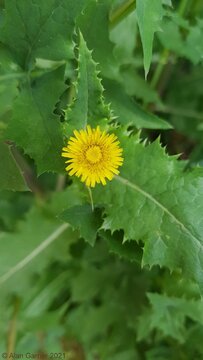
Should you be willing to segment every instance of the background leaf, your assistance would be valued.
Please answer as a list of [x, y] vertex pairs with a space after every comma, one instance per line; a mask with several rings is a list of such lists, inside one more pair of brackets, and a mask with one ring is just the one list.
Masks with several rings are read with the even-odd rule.
[[115, 81], [106, 79], [103, 81], [105, 89], [105, 95], [111, 105], [116, 117], [117, 122], [123, 125], [133, 125], [138, 129], [142, 128], [155, 129], [170, 129], [171, 125], [165, 121], [154, 115], [150, 113], [150, 114], [141, 108], [132, 98], [127, 95], [121, 85]]
[[137, 19], [141, 37], [144, 57], [144, 62], [145, 76], [146, 78], [149, 71], [152, 56], [152, 50], [154, 35], [156, 31], [160, 30], [160, 23], [162, 19], [163, 13], [162, 4], [161, 0], [137, 0], [136, 5]]
[[54, 70], [49, 72], [33, 81], [30, 79], [23, 84], [22, 90], [15, 102], [13, 108], [13, 115], [6, 133], [7, 138], [13, 141], [24, 149], [25, 153], [35, 160], [39, 174], [45, 171], [62, 171], [63, 167], [63, 162], [60, 155], [63, 144], [62, 133], [59, 118], [53, 114], [55, 106], [60, 96], [63, 92], [65, 88], [64, 81], [64, 65]]
[[1, 172], [0, 181], [0, 189], [3, 190], [22, 191], [28, 190], [28, 189], [22, 174], [17, 164], [16, 163], [9, 146], [0, 141], [0, 174]]
[[[26, 69], [29, 69], [36, 57], [54, 60], [68, 59], [73, 56], [72, 41], [72, 35], [74, 28], [75, 20], [77, 16], [82, 10], [85, 2], [84, 0], [80, 0], [73, 4], [70, 0], [66, 1], [54, 0], [44, 3], [38, 0], [34, 1], [30, 0], [25, 1], [23, 0], [5, 0], [5, 17], [2, 30], [1, 31], [1, 41], [7, 45], [15, 55], [17, 61], [19, 65]], [[32, 14], [32, 18], [30, 18], [30, 14]]]

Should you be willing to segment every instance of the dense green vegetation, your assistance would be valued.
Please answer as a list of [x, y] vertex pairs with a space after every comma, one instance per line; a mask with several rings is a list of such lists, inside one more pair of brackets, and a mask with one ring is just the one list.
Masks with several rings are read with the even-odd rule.
[[[203, 360], [203, 169], [203, 65], [203, 2], [198, 0], [0, 0], [0, 354], [42, 354], [54, 359], [87, 360]], [[123, 149], [124, 162], [119, 175], [105, 185], [97, 184], [91, 193], [78, 178], [67, 174], [64, 160], [61, 156], [62, 148], [75, 129], [82, 130], [86, 125], [116, 134]]]

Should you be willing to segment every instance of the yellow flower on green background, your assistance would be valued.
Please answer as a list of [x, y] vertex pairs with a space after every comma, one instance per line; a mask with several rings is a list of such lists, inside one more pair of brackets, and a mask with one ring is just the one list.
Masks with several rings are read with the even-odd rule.
[[119, 146], [119, 142], [117, 136], [114, 134], [108, 134], [104, 131], [101, 131], [99, 125], [96, 129], [92, 129], [88, 125], [86, 130], [74, 131], [74, 137], [72, 136], [68, 142], [66, 147], [63, 148], [62, 156], [69, 159], [65, 162], [69, 164], [66, 168], [70, 176], [76, 175], [78, 177], [89, 187], [94, 187], [97, 182], [106, 185], [106, 179], [112, 180], [115, 174], [119, 174], [118, 168], [122, 165], [123, 161], [122, 154], [122, 150]]

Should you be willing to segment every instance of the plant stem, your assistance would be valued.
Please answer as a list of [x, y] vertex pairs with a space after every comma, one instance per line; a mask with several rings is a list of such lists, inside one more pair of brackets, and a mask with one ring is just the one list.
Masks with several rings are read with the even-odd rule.
[[65, 187], [66, 180], [66, 176], [62, 174], [59, 174], [57, 178], [56, 187], [56, 191], [62, 191]]
[[42, 199], [44, 198], [43, 190], [40, 185], [38, 181], [37, 177], [35, 173], [31, 167], [28, 163], [25, 158], [16, 147], [14, 144], [10, 144], [12, 145], [10, 148], [13, 156], [22, 173], [25, 180], [25, 181], [30, 189], [36, 196], [37, 198]]
[[110, 27], [114, 27], [115, 26], [124, 18], [134, 10], [136, 5], [136, 1], [134, 0], [126, 0], [122, 5], [117, 8], [111, 13], [110, 14], [109, 19], [110, 23]]
[[16, 298], [14, 304], [14, 308], [12, 318], [10, 322], [9, 330], [8, 331], [7, 346], [7, 350], [8, 358], [10, 353], [14, 353], [15, 352], [16, 334], [17, 331], [16, 330], [17, 317], [19, 310], [19, 304], [20, 306], [19, 300], [20, 299]]
[[90, 187], [87, 187], [90, 199], [91, 206], [92, 210], [93, 213], [94, 211], [94, 206], [92, 192]]
[[188, 4], [188, 0], [182, 0], [180, 3], [180, 5], [178, 11], [179, 15], [182, 16], [186, 13], [187, 8]]
[[158, 64], [153, 75], [151, 82], [151, 86], [154, 90], [155, 89], [158, 83], [162, 73], [165, 66], [168, 61], [169, 56], [170, 54], [168, 49], [164, 49], [162, 53]]

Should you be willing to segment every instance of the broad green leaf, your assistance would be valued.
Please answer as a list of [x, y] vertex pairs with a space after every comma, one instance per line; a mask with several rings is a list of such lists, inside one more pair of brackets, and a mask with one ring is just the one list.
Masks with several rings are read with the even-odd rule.
[[121, 77], [120, 81], [124, 87], [126, 94], [130, 96], [134, 96], [137, 99], [142, 100], [144, 104], [152, 104], [150, 103], [156, 104], [160, 106], [162, 105], [158, 93], [153, 89], [152, 88], [148, 82], [146, 82], [144, 78], [136, 71], [134, 67], [127, 66], [120, 71]]
[[[22, 222], [19, 226], [18, 233], [1, 233], [0, 243], [1, 255], [0, 278], [0, 284], [2, 295], [8, 292], [8, 291], [21, 294], [21, 291], [28, 286], [30, 280], [32, 281], [31, 275], [39, 273], [44, 269], [47, 264], [57, 258], [61, 254], [65, 255], [64, 237], [59, 237], [67, 230], [68, 226], [55, 221], [51, 218], [43, 215], [44, 214], [34, 208], [28, 215], [25, 222]], [[66, 233], [67, 237], [67, 243], [72, 240], [71, 234]], [[33, 229], [38, 229], [36, 234]]]
[[[174, 52], [181, 57], [184, 57], [190, 60], [195, 65], [202, 61], [203, 55], [203, 48], [201, 40], [203, 33], [203, 21], [199, 19], [195, 25], [191, 26], [181, 17], [177, 14], [172, 13], [170, 17], [162, 22], [162, 32], [159, 32], [158, 37], [164, 47]], [[187, 33], [187, 37], [183, 36], [182, 32], [182, 27]]]
[[60, 218], [70, 224], [73, 228], [74, 229], [78, 229], [80, 232], [81, 237], [83, 237], [89, 244], [93, 246], [94, 245], [96, 240], [97, 232], [101, 224], [100, 214], [100, 210], [96, 208], [93, 212], [90, 205], [85, 205], [79, 206], [79, 205], [70, 208], [64, 211], [60, 216]]
[[124, 229], [124, 239], [142, 241], [144, 245], [142, 264], [151, 266], [156, 264], [167, 267], [171, 270], [180, 268], [184, 276], [195, 280], [203, 292], [203, 224], [201, 214], [203, 210], [203, 180], [202, 171], [189, 173], [183, 173], [184, 163], [179, 162], [173, 157], [168, 157], [157, 141], [145, 147], [134, 137], [123, 139], [120, 136], [121, 144], [124, 150], [124, 164], [121, 170], [121, 175], [117, 177], [104, 188], [99, 186], [94, 190], [93, 197], [95, 202], [104, 204], [106, 216], [102, 227], [112, 231]]
[[23, 191], [28, 190], [28, 189], [22, 174], [13, 156], [10, 146], [7, 145], [1, 141], [0, 142], [0, 190], [4, 190]]
[[104, 83], [105, 92], [105, 96], [110, 103], [118, 122], [123, 125], [132, 125], [139, 129], [141, 128], [156, 129], [170, 129], [171, 125], [165, 121], [154, 115], [145, 111], [129, 96], [125, 92], [121, 85], [115, 81], [111, 80], [105, 79], [103, 83]]
[[172, 19], [165, 19], [162, 24], [162, 32], [159, 32], [158, 37], [162, 44], [164, 48], [168, 49], [175, 52], [175, 53], [180, 55], [183, 54], [184, 48], [184, 43], [179, 26], [176, 22], [171, 20]]
[[[8, 293], [16, 293], [21, 297], [23, 294], [23, 290], [36, 283], [37, 276], [38, 275], [51, 263], [56, 260], [63, 262], [68, 260], [69, 254], [68, 250], [70, 245], [77, 239], [77, 234], [70, 229], [70, 225], [61, 223], [56, 217], [58, 210], [58, 200], [62, 205], [61, 195], [63, 195], [63, 206], [71, 206], [67, 203], [71, 193], [71, 187], [66, 191], [55, 195], [53, 199], [42, 207], [33, 206], [24, 219], [19, 222], [16, 232], [10, 233], [2, 232], [0, 239], [0, 285], [2, 297]], [[77, 202], [77, 196], [75, 192], [75, 202]]]
[[70, 0], [51, 0], [44, 2], [40, 0], [5, 0], [5, 17], [3, 26], [2, 26], [0, 38], [3, 43], [8, 46], [15, 55], [17, 62], [24, 68], [29, 69], [36, 57], [53, 60], [59, 60], [66, 59], [73, 57], [72, 42], [72, 35], [74, 28], [76, 19], [82, 10], [85, 2], [84, 0], [78, 0], [74, 2]]
[[12, 105], [15, 98], [18, 94], [18, 90], [17, 88], [19, 84], [19, 79], [23, 78], [25, 75], [19, 67], [15, 64], [13, 59], [11, 55], [1, 43], [0, 48], [0, 119], [5, 120], [5, 114], [12, 109]]
[[203, 20], [199, 18], [196, 25], [190, 28], [190, 30], [186, 40], [183, 54], [189, 58], [195, 65], [202, 61], [203, 57], [203, 46], [202, 42], [203, 32]]
[[108, 106], [104, 104], [103, 93], [103, 88], [101, 84], [101, 81], [98, 76], [98, 72], [96, 68], [96, 64], [92, 58], [92, 52], [88, 50], [88, 49], [82, 35], [80, 33], [79, 55], [78, 64], [78, 75], [76, 85], [76, 98], [73, 103], [68, 110], [66, 116], [68, 124], [73, 129], [80, 129], [85, 128], [89, 123], [92, 127], [96, 127], [101, 119], [110, 118], [110, 111]]
[[63, 162], [60, 154], [63, 144], [62, 133], [59, 119], [60, 118], [53, 114], [55, 106], [60, 96], [63, 92], [65, 88], [64, 81], [64, 66], [62, 66], [57, 69], [47, 73], [33, 81], [29, 80], [24, 84], [22, 85], [22, 89], [13, 106], [13, 115], [6, 132], [7, 139], [14, 141], [18, 146], [22, 147], [26, 154], [35, 160], [39, 174], [47, 171], [63, 171]]
[[161, 332], [162, 336], [169, 336], [176, 339], [180, 342], [184, 342], [185, 337], [186, 333], [186, 325], [185, 327], [186, 318], [190, 318], [190, 319], [203, 325], [203, 302], [200, 300], [194, 300], [181, 298], [169, 297], [165, 295], [161, 295], [154, 293], [149, 293], [147, 294], [151, 307], [151, 308], [146, 310], [140, 318], [138, 329], [138, 340], [141, 340], [147, 337], [151, 332], [155, 330]]
[[147, 77], [149, 70], [152, 57], [152, 49], [153, 45], [154, 33], [160, 29], [160, 23], [162, 19], [163, 14], [162, 1], [160, 0], [137, 0], [136, 3], [137, 20], [140, 32], [143, 49], [144, 61], [145, 77]]

